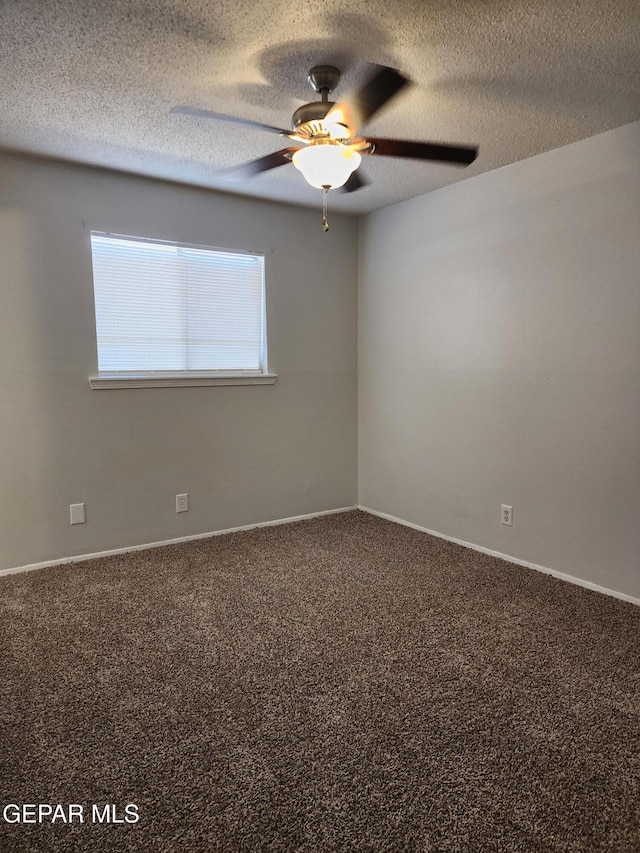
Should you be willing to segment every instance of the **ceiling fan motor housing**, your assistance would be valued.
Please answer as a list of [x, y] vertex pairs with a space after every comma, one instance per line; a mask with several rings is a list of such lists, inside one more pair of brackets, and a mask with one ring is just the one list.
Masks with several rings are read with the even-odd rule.
[[308, 138], [319, 136], [327, 135], [327, 131], [323, 124], [323, 120], [329, 111], [334, 106], [334, 102], [328, 101], [318, 101], [305, 104], [298, 108], [293, 115], [292, 120], [292, 129], [301, 136]]

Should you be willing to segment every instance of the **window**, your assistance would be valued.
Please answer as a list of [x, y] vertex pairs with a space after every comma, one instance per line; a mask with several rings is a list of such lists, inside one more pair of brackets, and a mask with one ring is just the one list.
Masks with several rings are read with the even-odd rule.
[[91, 236], [99, 376], [90, 379], [93, 388], [183, 384], [248, 384], [276, 381], [267, 371], [264, 278], [264, 256], [257, 254], [243, 253], [95, 232]]

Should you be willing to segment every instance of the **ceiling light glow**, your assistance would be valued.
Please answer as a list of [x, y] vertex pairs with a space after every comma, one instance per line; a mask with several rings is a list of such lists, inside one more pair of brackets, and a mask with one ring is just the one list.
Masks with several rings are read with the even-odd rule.
[[344, 185], [350, 176], [360, 164], [361, 160], [360, 154], [352, 148], [339, 144], [324, 143], [312, 145], [297, 150], [293, 155], [292, 160], [296, 168], [301, 171], [307, 182], [312, 186], [318, 188], [336, 188]]

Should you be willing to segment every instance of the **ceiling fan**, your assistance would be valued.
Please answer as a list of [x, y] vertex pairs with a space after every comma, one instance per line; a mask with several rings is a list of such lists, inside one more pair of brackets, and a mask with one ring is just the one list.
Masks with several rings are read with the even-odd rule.
[[365, 83], [351, 96], [337, 103], [327, 99], [340, 82], [340, 71], [332, 65], [318, 65], [309, 70], [308, 80], [313, 89], [321, 96], [321, 100], [302, 105], [293, 114], [291, 131], [262, 123], [186, 106], [174, 106], [170, 112], [203, 118], [226, 121], [275, 133], [297, 143], [268, 155], [218, 173], [232, 179], [243, 179], [292, 162], [302, 173], [309, 184], [323, 190], [323, 227], [327, 232], [327, 191], [339, 187], [345, 192], [354, 192], [367, 183], [357, 172], [363, 154], [445, 162], [465, 166], [473, 162], [478, 154], [477, 147], [359, 136], [357, 130], [411, 82], [395, 69], [378, 65]]

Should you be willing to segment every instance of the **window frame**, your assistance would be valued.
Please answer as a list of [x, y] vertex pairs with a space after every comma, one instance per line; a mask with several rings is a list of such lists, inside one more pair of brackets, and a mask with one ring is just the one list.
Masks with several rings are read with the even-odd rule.
[[229, 369], [185, 370], [172, 371], [158, 370], [98, 371], [89, 377], [89, 383], [92, 390], [127, 388], [169, 387], [190, 386], [214, 386], [274, 384], [277, 378], [276, 374], [268, 372], [268, 364], [266, 298], [266, 257], [264, 252], [216, 247], [207, 245], [144, 237], [91, 229], [89, 233], [89, 248], [92, 266], [92, 286], [94, 305], [95, 353], [98, 360], [97, 321], [95, 310], [95, 283], [93, 273], [93, 252], [91, 241], [92, 236], [110, 238], [150, 244], [238, 255], [256, 256], [263, 258], [262, 275], [260, 370]]

